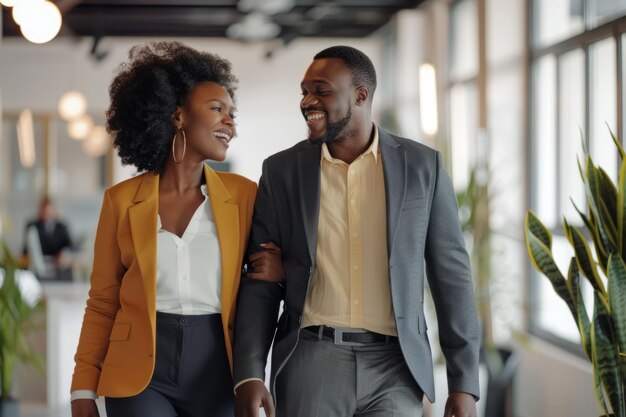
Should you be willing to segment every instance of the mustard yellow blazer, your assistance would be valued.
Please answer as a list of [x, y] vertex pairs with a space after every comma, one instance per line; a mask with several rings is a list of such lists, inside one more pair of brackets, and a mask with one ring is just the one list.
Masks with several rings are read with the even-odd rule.
[[[155, 361], [156, 274], [158, 197], [159, 176], [152, 173], [145, 173], [116, 185], [105, 192], [96, 236], [93, 269], [90, 289], [77, 351], [71, 390], [92, 390], [103, 396], [124, 397], [136, 395], [145, 389], [152, 377]], [[234, 174], [217, 172], [205, 165], [204, 170], [210, 201], [216, 224], [221, 251], [222, 271], [221, 295], [223, 327], [228, 358], [232, 369], [232, 347], [236, 297], [239, 286], [241, 268], [252, 219], [253, 207], [257, 188], [254, 182]]]

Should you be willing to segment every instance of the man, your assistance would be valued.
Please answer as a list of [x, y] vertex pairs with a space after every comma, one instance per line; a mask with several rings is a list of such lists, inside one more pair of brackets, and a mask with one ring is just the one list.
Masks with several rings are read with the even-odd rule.
[[25, 229], [25, 233], [23, 254], [29, 256], [29, 262], [35, 265], [35, 269], [39, 278], [53, 278], [61, 280], [71, 280], [71, 258], [70, 253], [73, 248], [73, 243], [66, 225], [58, 219], [54, 205], [48, 197], [43, 197], [40, 203], [37, 219], [28, 223]]
[[[469, 262], [458, 221], [455, 196], [439, 153], [413, 141], [393, 136], [374, 125], [370, 112], [376, 84], [376, 73], [369, 58], [354, 48], [336, 45], [317, 54], [303, 77], [301, 109], [309, 128], [309, 139], [265, 160], [255, 207], [250, 252], [259, 251], [266, 242], [276, 242], [282, 251], [285, 282], [281, 285], [248, 279], [242, 281], [239, 296], [234, 349], [234, 377], [236, 393], [236, 413], [238, 417], [257, 416], [260, 405], [273, 417], [273, 397], [278, 417], [350, 417], [421, 416], [423, 394], [434, 401], [432, 362], [423, 310], [424, 265], [438, 315], [440, 341], [447, 365], [449, 394], [444, 417], [475, 417], [478, 394], [479, 328], [475, 308]], [[273, 339], [271, 396], [263, 384], [266, 358]], [[276, 323], [280, 302], [284, 300], [284, 311]]]

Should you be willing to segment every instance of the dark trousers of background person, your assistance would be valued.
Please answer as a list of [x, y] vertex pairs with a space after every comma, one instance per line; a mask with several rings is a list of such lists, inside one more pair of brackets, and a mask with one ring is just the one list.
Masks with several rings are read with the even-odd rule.
[[234, 417], [234, 402], [233, 385], [226, 352], [220, 314], [200, 315], [181, 315], [157, 312], [156, 360], [154, 373], [150, 383], [146, 389], [136, 396], [124, 398], [105, 398], [107, 417]]
[[359, 346], [349, 346], [337, 344], [330, 338], [320, 332], [314, 333], [306, 328], [301, 331], [298, 344], [293, 354], [278, 375], [276, 382], [276, 417], [421, 417], [423, 393], [412, 376], [405, 362], [396, 337], [393, 342], [365, 343]]

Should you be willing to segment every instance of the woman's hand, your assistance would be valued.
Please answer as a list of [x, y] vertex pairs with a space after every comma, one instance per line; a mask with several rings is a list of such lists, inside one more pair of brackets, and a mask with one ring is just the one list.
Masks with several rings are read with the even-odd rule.
[[72, 417], [100, 417], [98, 409], [95, 400], [89, 399], [76, 399], [71, 402], [71, 411]]
[[265, 281], [279, 283], [285, 281], [285, 276], [282, 263], [282, 253], [280, 248], [272, 242], [259, 245], [265, 250], [252, 254], [250, 257], [249, 262], [254, 271], [246, 273], [246, 277]]

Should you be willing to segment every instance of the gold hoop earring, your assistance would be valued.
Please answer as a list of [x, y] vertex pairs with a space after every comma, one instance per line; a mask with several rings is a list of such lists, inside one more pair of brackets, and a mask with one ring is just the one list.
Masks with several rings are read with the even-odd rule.
[[[175, 133], [172, 144], [172, 157], [175, 163], [178, 164], [183, 161], [185, 156], [186, 150], [186, 136], [184, 131], [182, 128]], [[182, 157], [178, 161], [175, 155], [175, 145], [178, 134], [179, 131], [182, 132], [183, 138], [183, 148]]]

